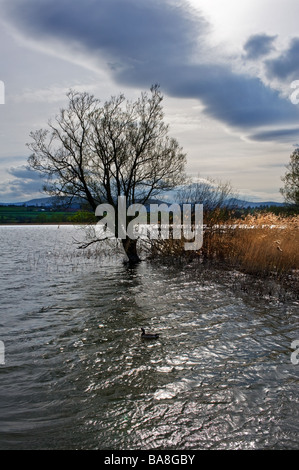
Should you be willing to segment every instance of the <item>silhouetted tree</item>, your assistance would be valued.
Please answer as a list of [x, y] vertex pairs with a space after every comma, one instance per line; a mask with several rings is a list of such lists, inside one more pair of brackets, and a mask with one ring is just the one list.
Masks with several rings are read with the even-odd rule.
[[[145, 92], [134, 102], [125, 99], [123, 94], [112, 98], [103, 104], [91, 94], [70, 91], [67, 95], [69, 101], [67, 109], [62, 109], [53, 122], [49, 122], [49, 128], [36, 131], [30, 134], [33, 141], [28, 145], [32, 152], [28, 160], [30, 167], [48, 178], [44, 189], [49, 195], [78, 197], [86, 201], [94, 211], [98, 205], [105, 202], [111, 204], [117, 215], [118, 203], [118, 196], [126, 196], [127, 206], [137, 202], [144, 204], [151, 198], [182, 183], [184, 176], [185, 156], [176, 139], [168, 136], [168, 125], [164, 124], [162, 104], [163, 97], [158, 86], [151, 86], [150, 94]], [[136, 241], [127, 238], [121, 241], [131, 263], [140, 261], [136, 250]]]

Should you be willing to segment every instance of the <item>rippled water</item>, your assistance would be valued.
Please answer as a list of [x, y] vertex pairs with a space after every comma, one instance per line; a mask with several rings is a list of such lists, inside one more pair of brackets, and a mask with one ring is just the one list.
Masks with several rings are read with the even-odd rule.
[[[73, 237], [78, 238], [77, 229], [69, 226], [0, 227], [1, 256], [0, 279], [1, 310], [0, 315], [0, 339], [5, 343], [5, 364], [0, 366], [0, 449], [247, 449], [298, 449], [298, 402], [299, 366], [291, 362], [291, 341], [299, 339], [298, 316], [298, 302], [283, 303], [235, 291], [228, 278], [189, 266], [184, 268], [155, 266], [143, 261], [135, 270], [126, 267], [120, 258], [99, 258], [77, 250], [73, 243]], [[160, 338], [153, 342], [143, 342], [140, 337], [140, 326], [160, 333]]]

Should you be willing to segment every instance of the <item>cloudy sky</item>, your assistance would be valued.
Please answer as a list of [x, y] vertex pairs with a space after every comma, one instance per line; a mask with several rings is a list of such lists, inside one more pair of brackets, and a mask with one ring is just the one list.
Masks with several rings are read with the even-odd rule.
[[299, 0], [52, 0], [0, 0], [0, 80], [5, 84], [5, 104], [0, 104], [0, 202], [24, 201], [40, 195], [41, 180], [36, 174], [25, 169], [29, 152], [26, 146], [30, 131], [46, 126], [49, 118], [53, 117], [66, 103], [66, 93], [71, 88], [92, 93], [103, 100], [121, 92], [132, 99], [155, 83], [159, 83], [164, 96], [165, 119], [170, 125], [170, 133], [178, 139], [187, 154], [187, 173], [195, 178], [208, 176], [224, 181], [230, 181], [240, 196], [253, 201], [281, 200], [279, 189], [290, 155], [299, 142], [299, 81], [299, 59]]

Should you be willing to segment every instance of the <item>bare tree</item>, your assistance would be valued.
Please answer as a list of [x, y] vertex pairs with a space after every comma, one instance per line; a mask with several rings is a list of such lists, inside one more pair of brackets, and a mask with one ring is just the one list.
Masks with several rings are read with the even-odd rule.
[[212, 178], [205, 178], [200, 181], [192, 183], [192, 182], [184, 186], [177, 194], [177, 200], [181, 203], [187, 203], [194, 204], [199, 203], [203, 204], [205, 212], [212, 212], [224, 208], [233, 208], [235, 204], [235, 198], [234, 191], [230, 183], [231, 182], [225, 182], [217, 181]]
[[[94, 211], [100, 203], [108, 203], [113, 206], [117, 215], [118, 196], [125, 196], [128, 205], [138, 202], [144, 204], [151, 198], [182, 183], [184, 179], [184, 169], [186, 157], [176, 139], [172, 138], [168, 135], [168, 126], [163, 122], [162, 96], [159, 87], [156, 85], [151, 87], [150, 94], [145, 92], [134, 102], [126, 100], [123, 94], [113, 97], [102, 105], [92, 94], [70, 91], [67, 95], [69, 101], [67, 109], [62, 109], [53, 122], [49, 122], [49, 128], [36, 131], [30, 134], [33, 141], [27, 144], [33, 153], [28, 160], [30, 167], [48, 178], [44, 189], [49, 195], [79, 197], [87, 202]], [[126, 254], [131, 262], [140, 261], [136, 249], [136, 241], [127, 238], [122, 241]]]

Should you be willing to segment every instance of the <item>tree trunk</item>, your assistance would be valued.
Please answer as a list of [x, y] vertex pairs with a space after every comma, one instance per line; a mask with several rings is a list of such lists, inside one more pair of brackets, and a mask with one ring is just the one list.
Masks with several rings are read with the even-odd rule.
[[138, 255], [137, 252], [137, 240], [131, 239], [128, 236], [127, 238], [122, 240], [122, 243], [130, 264], [136, 264], [140, 262], [141, 262], [141, 260]]

